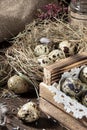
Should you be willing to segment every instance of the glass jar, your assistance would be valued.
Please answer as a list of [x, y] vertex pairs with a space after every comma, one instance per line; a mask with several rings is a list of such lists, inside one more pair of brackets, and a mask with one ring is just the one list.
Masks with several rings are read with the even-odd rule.
[[69, 8], [69, 12], [70, 16], [69, 14], [71, 23], [72, 24], [74, 25], [75, 24], [79, 26], [82, 25], [86, 25], [87, 27], [87, 0], [71, 0]]
[[87, 14], [87, 0], [71, 0], [70, 6], [71, 10], [72, 11], [76, 13], [79, 13], [85, 15], [83, 14]]

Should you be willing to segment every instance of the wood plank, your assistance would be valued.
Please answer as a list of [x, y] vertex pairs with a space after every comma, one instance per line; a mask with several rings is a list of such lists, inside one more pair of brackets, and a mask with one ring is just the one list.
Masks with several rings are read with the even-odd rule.
[[78, 120], [74, 119], [70, 116], [65, 113], [56, 107], [54, 106], [50, 103], [42, 98], [40, 98], [40, 106], [41, 110], [50, 115], [51, 116], [52, 116], [61, 123], [62, 123], [62, 125], [71, 130], [87, 130], [87, 127], [82, 127], [84, 126], [80, 123], [79, 122]]
[[[58, 67], [59, 66], [60, 67], [61, 65], [61, 68], [65, 67], [65, 66], [73, 64], [79, 61], [81, 61], [87, 59], [87, 53], [83, 52], [82, 54], [77, 54], [73, 56], [69, 57], [58, 62], [55, 62], [55, 63], [45, 67], [46, 68], [50, 70], [53, 68], [53, 69]], [[54, 64], [55, 64], [55, 65], [54, 66]]]
[[[84, 64], [87, 64], [87, 59], [81, 61], [79, 61], [70, 65], [64, 66], [66, 67], [61, 68], [61, 65], [60, 68], [57, 68], [53, 69], [53, 67], [51, 71], [52, 75], [55, 75], [55, 72], [59, 71], [57, 72], [61, 73], [64, 72], [71, 69], [71, 68], [78, 67], [79, 67]], [[58, 62], [58, 64], [59, 64], [59, 63]]]
[[[68, 65], [63, 68], [61, 68], [61, 64], [60, 63], [60, 68], [58, 67], [53, 69], [52, 67], [50, 71], [48, 67], [48, 69], [44, 68], [44, 75], [43, 82], [47, 84], [47, 85], [51, 85], [53, 83], [50, 83], [54, 80], [51, 78], [57, 79], [59, 75], [66, 71], [67, 71], [75, 67], [78, 67], [82, 65], [87, 64], [87, 58], [86, 60], [80, 61], [71, 65]], [[54, 66], [55, 68], [55, 63]], [[58, 62], [58, 64], [59, 64], [59, 63]], [[63, 62], [63, 64], [64, 64], [64, 63]]]
[[53, 98], [54, 94], [49, 91], [46, 87], [47, 85], [43, 83], [40, 83], [40, 97], [44, 98], [45, 99], [49, 102], [50, 102], [55, 106], [56, 106], [60, 109], [64, 111], [63, 105], [61, 104], [57, 104], [56, 101], [55, 103]]
[[[61, 111], [65, 114], [67, 115], [65, 116], [68, 116], [72, 118], [74, 120], [78, 121], [78, 123], [83, 125], [83, 127], [87, 126], [87, 125], [84, 124], [87, 124], [87, 118], [86, 120], [82, 119], [83, 120], [78, 120], [73, 117], [72, 113], [67, 113], [65, 112], [63, 104], [56, 103], [53, 98], [54, 94], [50, 92], [47, 88], [47, 85], [43, 83], [41, 83], [40, 86], [40, 97], [44, 99], [48, 102], [52, 104], [52, 106], [56, 107], [58, 111], [60, 110]], [[54, 117], [54, 113], [50, 113], [53, 117]], [[57, 120], [59, 120], [58, 117]]]
[[44, 68], [44, 75], [43, 82], [47, 84], [47, 85], [51, 85], [53, 83], [58, 80], [59, 75], [60, 75], [64, 72], [69, 70], [75, 67], [78, 67], [82, 65], [87, 64], [87, 53], [82, 53], [82, 55], [78, 54], [76, 55], [65, 59], [55, 63]]

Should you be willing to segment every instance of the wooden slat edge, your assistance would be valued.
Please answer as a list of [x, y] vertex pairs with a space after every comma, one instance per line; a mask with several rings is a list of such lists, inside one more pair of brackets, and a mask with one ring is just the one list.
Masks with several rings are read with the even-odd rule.
[[[72, 114], [73, 113], [66, 113], [66, 111], [65, 112], [63, 104], [56, 103], [53, 98], [54, 94], [50, 92], [48, 88], [46, 88], [50, 86], [48, 86], [42, 82], [42, 84], [41, 82], [39, 88], [40, 86], [40, 97], [44, 99], [48, 102], [50, 103], [58, 109], [62, 111], [64, 112], [62, 113], [65, 113], [69, 116], [70, 116], [74, 119], [75, 119]], [[78, 121], [80, 124], [81, 122], [84, 127], [87, 126], [87, 125], [84, 124], [87, 124], [87, 117], [86, 119], [84, 118], [80, 120], [77, 119], [75, 120], [79, 120]]]
[[39, 88], [40, 86], [40, 97], [42, 97], [49, 102], [56, 106], [60, 109], [64, 111], [63, 105], [61, 103], [60, 105], [56, 103], [55, 102], [53, 98], [54, 94], [50, 92], [47, 88], [47, 85], [42, 82], [42, 84], [41, 82]]
[[66, 67], [61, 68], [61, 65], [59, 69], [58, 67], [56, 68], [51, 70], [51, 74], [56, 74], [54, 73], [58, 71], [59, 72], [64, 72], [71, 69], [75, 67], [81, 67], [79, 66], [87, 64], [87, 59], [81, 61], [79, 61], [75, 63], [65, 66]]
[[[41, 97], [49, 102], [55, 106], [59, 109], [63, 111], [65, 111], [64, 108], [63, 104], [56, 103], [53, 98], [54, 94], [50, 92], [48, 88], [47, 89], [47, 85], [42, 82], [41, 84], [40, 82], [40, 97]], [[67, 114], [73, 117], [72, 114], [68, 113]]]
[[[44, 68], [44, 73], [43, 71], [44, 75], [43, 82], [47, 84], [47, 85], [51, 85], [53, 82], [53, 80], [56, 81], [56, 79], [58, 76], [58, 74], [60, 74], [64, 72], [69, 70], [70, 69], [75, 68], [73, 67], [78, 67], [82, 65], [87, 64], [87, 54], [86, 56], [82, 55], [81, 57], [79, 56], [77, 56], [78, 57], [77, 60], [71, 60], [73, 61], [69, 60], [72, 58], [67, 58], [59, 62], [53, 64]], [[75, 57], [77, 57], [76, 56], [72, 56]]]
[[44, 73], [43, 82], [47, 84], [47, 85], [51, 85], [51, 72], [48, 70], [44, 68]]
[[67, 114], [60, 110], [55, 107], [45, 100], [41, 98], [40, 99], [40, 109], [44, 112], [48, 114], [57, 120], [63, 125], [67, 128], [71, 130], [87, 130], [87, 128], [83, 127], [78, 121], [79, 120], [74, 119], [71, 117], [67, 115]]
[[61, 66], [61, 68], [65, 68], [64, 67], [75, 63], [79, 61], [87, 59], [87, 53], [83, 53], [81, 54], [77, 54], [73, 56], [69, 57], [65, 59], [63, 59], [50, 65], [45, 67], [47, 70], [51, 70], [53, 67], [53, 69], [58, 68]]

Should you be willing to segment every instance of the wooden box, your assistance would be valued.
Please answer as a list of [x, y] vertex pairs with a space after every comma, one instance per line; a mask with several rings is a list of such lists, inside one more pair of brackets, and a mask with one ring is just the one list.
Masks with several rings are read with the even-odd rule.
[[75, 129], [82, 130], [87, 130], [87, 118], [85, 117], [81, 119], [77, 119], [74, 117], [73, 117], [72, 113], [67, 113], [64, 108], [63, 104], [59, 103], [56, 103], [54, 99], [53, 100], [54, 93], [51, 93], [48, 88], [55, 82], [58, 82], [60, 78], [62, 73], [71, 69], [75, 67], [78, 67], [82, 65], [87, 64], [87, 54], [85, 53], [81, 53], [83, 54], [78, 54], [76, 55], [63, 60], [55, 63], [51, 65], [44, 68], [44, 78], [42, 83], [40, 83], [40, 107], [42, 111], [43, 111], [57, 120], [65, 127], [70, 130], [77, 130]]

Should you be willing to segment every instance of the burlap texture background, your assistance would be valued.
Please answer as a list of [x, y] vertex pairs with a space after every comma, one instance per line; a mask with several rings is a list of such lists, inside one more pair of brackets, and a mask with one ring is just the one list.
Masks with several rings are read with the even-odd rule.
[[4, 41], [2, 40], [7, 40], [12, 37], [13, 37], [18, 34], [18, 33], [24, 29], [25, 25], [32, 21], [32, 19], [33, 19], [36, 12], [36, 9], [42, 6], [51, 2], [57, 2], [57, 0], [0, 0], [0, 42]]

